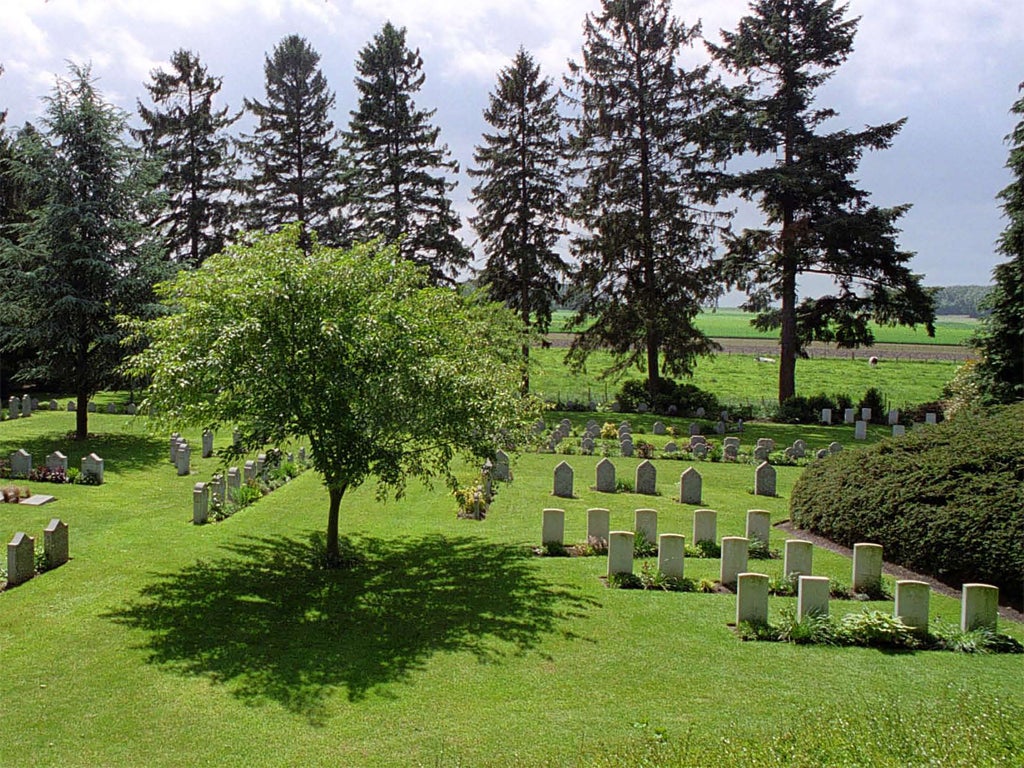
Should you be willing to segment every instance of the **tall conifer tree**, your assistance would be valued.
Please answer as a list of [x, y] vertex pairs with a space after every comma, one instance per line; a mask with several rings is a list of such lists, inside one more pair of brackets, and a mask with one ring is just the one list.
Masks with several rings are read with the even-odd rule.
[[157, 177], [139, 150], [126, 143], [127, 121], [123, 112], [104, 101], [92, 82], [89, 69], [72, 66], [70, 80], [59, 79], [42, 121], [46, 132], [22, 131], [16, 149], [15, 175], [42, 202], [19, 227], [18, 239], [2, 250], [0, 283], [5, 289], [0, 314], [5, 348], [34, 350], [33, 363], [19, 371], [19, 379], [51, 382], [75, 394], [77, 401], [76, 437], [84, 440], [88, 433], [88, 401], [91, 395], [112, 383], [113, 371], [125, 354], [118, 316], [144, 317], [153, 310], [151, 285], [167, 276], [167, 263], [149, 240], [140, 214]]
[[[984, 303], [991, 312], [974, 342], [983, 355], [977, 370], [983, 393], [992, 401], [1006, 403], [1024, 399], [1024, 94], [1012, 106], [1011, 111], [1020, 119], [1006, 140], [1011, 146], [1007, 165], [1013, 177], [1011, 183], [999, 193], [1007, 225], [998, 243], [998, 251], [1009, 259], [997, 265], [993, 271], [994, 287]], [[1018, 88], [1024, 93], [1024, 82]]]
[[571, 119], [570, 156], [577, 179], [573, 192], [572, 217], [583, 231], [570, 244], [580, 264], [574, 280], [583, 301], [574, 320], [582, 329], [570, 351], [569, 360], [580, 366], [594, 349], [609, 348], [618, 359], [613, 372], [634, 365], [646, 370], [652, 401], [659, 388], [660, 374], [689, 374], [698, 355], [711, 353], [715, 345], [694, 324], [702, 305], [720, 294], [711, 264], [720, 215], [706, 207], [716, 199], [708, 123], [718, 89], [706, 65], [685, 71], [677, 63], [678, 56], [699, 37], [699, 27], [688, 27], [671, 16], [669, 0], [603, 0], [600, 11], [585, 18], [582, 63], [571, 62], [566, 87], [577, 114]]
[[407, 48], [405, 31], [388, 22], [359, 53], [356, 64], [359, 99], [345, 136], [351, 164], [348, 193], [356, 226], [356, 239], [367, 240], [382, 236], [388, 244], [402, 238], [400, 249], [402, 256], [429, 268], [432, 280], [439, 282], [451, 281], [459, 270], [469, 265], [470, 253], [456, 234], [461, 225], [448, 194], [457, 184], [447, 177], [458, 172], [458, 163], [451, 159], [447, 145], [438, 143], [440, 129], [430, 123], [436, 110], [420, 110], [413, 100], [425, 80], [420, 52]]
[[[767, 223], [763, 229], [747, 229], [729, 241], [726, 263], [732, 283], [749, 293], [745, 308], [760, 313], [754, 324], [763, 329], [780, 328], [779, 403], [795, 395], [795, 364], [805, 345], [812, 340], [834, 341], [849, 347], [873, 343], [870, 320], [891, 324], [923, 324], [932, 335], [934, 315], [931, 297], [907, 265], [913, 254], [899, 249], [897, 221], [909, 207], [878, 208], [868, 202], [869, 193], [858, 188], [853, 177], [864, 151], [888, 148], [905, 120], [868, 127], [861, 131], [817, 132], [823, 123], [838, 116], [835, 110], [814, 105], [815, 92], [850, 55], [858, 20], [845, 18], [847, 7], [830, 0], [755, 0], [735, 32], [723, 32], [723, 45], [708, 45], [715, 58], [729, 71], [746, 79], [736, 94], [741, 126], [735, 136], [736, 144], [745, 151], [771, 158], [766, 166], [735, 174], [730, 186], [746, 199], [757, 200]], [[836, 293], [798, 303], [798, 279], [805, 274], [825, 274], [834, 280]]]
[[[289, 222], [298, 221], [319, 233], [321, 242], [332, 244], [344, 241], [347, 235], [343, 219], [337, 214], [340, 202], [339, 185], [342, 169], [337, 132], [329, 115], [335, 104], [335, 97], [319, 67], [320, 56], [304, 38], [294, 34], [285, 37], [264, 60], [266, 101], [245, 98], [245, 106], [258, 121], [254, 133], [242, 136], [239, 146], [251, 169], [252, 176], [244, 183], [248, 204], [248, 223], [250, 227], [274, 231]], [[303, 242], [308, 246], [309, 240], [303, 234]]]
[[137, 111], [146, 127], [132, 132], [150, 156], [159, 160], [163, 169], [159, 187], [165, 200], [149, 222], [163, 234], [170, 258], [179, 263], [196, 266], [212, 254], [222, 251], [232, 220], [231, 194], [238, 164], [233, 155], [228, 131], [239, 115], [230, 115], [227, 107], [215, 108], [213, 104], [221, 89], [221, 79], [210, 75], [196, 53], [180, 49], [171, 54], [171, 72], [156, 68], [151, 74], [152, 82], [144, 84], [154, 105], [151, 109], [137, 102]]
[[[501, 71], [484, 116], [494, 132], [487, 133], [473, 155], [477, 167], [467, 172], [478, 180], [471, 197], [477, 212], [472, 221], [488, 257], [480, 279], [487, 285], [491, 296], [517, 311], [527, 329], [533, 326], [545, 334], [550, 324], [552, 306], [558, 299], [559, 279], [567, 267], [554, 247], [562, 234], [566, 200], [562, 185], [560, 127], [557, 95], [549, 79], [541, 77], [540, 70], [530, 54], [521, 48], [512, 63]], [[523, 390], [529, 390], [529, 341], [523, 344], [524, 369]]]

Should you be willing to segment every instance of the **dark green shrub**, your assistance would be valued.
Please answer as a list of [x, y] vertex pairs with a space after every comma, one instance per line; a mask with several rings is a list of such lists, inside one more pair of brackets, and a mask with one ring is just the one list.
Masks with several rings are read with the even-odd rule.
[[690, 383], [678, 384], [669, 378], [659, 378], [658, 387], [653, 403], [650, 398], [647, 382], [643, 380], [631, 380], [624, 383], [616, 396], [623, 411], [636, 412], [641, 403], [659, 413], [667, 413], [673, 406], [680, 415], [694, 414], [698, 408], [703, 408], [710, 417], [722, 409], [715, 396]]
[[964, 582], [985, 582], [999, 587], [1002, 597], [1019, 607], [1024, 600], [1021, 576], [1024, 571], [1024, 434], [1024, 403], [976, 412], [962, 412], [956, 418], [930, 428], [908, 433], [905, 438], [835, 455], [829, 461], [809, 465], [791, 491], [790, 517], [797, 526], [819, 533], [847, 547], [861, 541], [882, 544], [887, 560], [933, 576], [958, 588]]
[[785, 400], [778, 408], [773, 420], [779, 423], [802, 424], [817, 423], [820, 415], [820, 409], [816, 411], [811, 408], [808, 398], [796, 395]]
[[871, 422], [884, 424], [888, 422], [884, 397], [878, 389], [872, 387], [867, 390], [864, 396], [858, 404], [856, 410], [859, 419], [861, 409], [870, 407], [872, 415]]

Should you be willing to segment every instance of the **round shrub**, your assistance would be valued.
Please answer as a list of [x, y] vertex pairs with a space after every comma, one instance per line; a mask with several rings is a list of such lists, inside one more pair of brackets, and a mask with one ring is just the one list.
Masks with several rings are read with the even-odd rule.
[[622, 411], [636, 412], [641, 402], [657, 413], [667, 413], [673, 405], [680, 415], [692, 415], [700, 408], [704, 408], [708, 415], [717, 413], [721, 407], [716, 397], [712, 394], [704, 391], [690, 383], [677, 383], [671, 379], [659, 378], [655, 401], [651, 402], [647, 381], [634, 379], [624, 383], [617, 395]]
[[794, 486], [789, 507], [793, 523], [850, 547], [859, 541], [882, 544], [887, 560], [930, 575], [958, 588], [964, 582], [987, 582], [1000, 588], [1001, 595], [1019, 607], [1024, 601], [1024, 451], [1024, 403], [1011, 406], [958, 414], [955, 419], [862, 449], [842, 452], [809, 466]]

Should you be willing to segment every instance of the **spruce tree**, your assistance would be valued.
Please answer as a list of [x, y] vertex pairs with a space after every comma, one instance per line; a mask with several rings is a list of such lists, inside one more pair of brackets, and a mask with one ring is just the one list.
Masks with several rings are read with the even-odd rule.
[[406, 30], [387, 23], [358, 54], [356, 85], [359, 97], [345, 137], [351, 168], [347, 193], [356, 226], [355, 239], [366, 240], [381, 237], [389, 244], [400, 240], [400, 255], [428, 268], [433, 282], [449, 282], [469, 263], [470, 253], [456, 234], [461, 225], [448, 194], [457, 185], [447, 177], [458, 172], [458, 163], [451, 159], [447, 145], [438, 143], [440, 129], [430, 122], [436, 111], [419, 109], [413, 99], [424, 83], [423, 62], [418, 50], [410, 50], [406, 43]]
[[231, 194], [238, 164], [233, 155], [228, 131], [240, 115], [230, 115], [227, 106], [217, 109], [213, 105], [221, 89], [221, 78], [210, 76], [196, 53], [180, 49], [171, 54], [171, 72], [156, 68], [151, 74], [152, 82], [145, 84], [153, 104], [152, 109], [137, 101], [138, 114], [146, 127], [132, 132], [149, 155], [161, 162], [163, 170], [159, 186], [164, 201], [148, 222], [163, 234], [170, 259], [195, 268], [211, 254], [222, 251], [232, 220]]
[[702, 304], [711, 302], [720, 293], [712, 268], [713, 247], [723, 217], [708, 206], [716, 199], [709, 128], [718, 89], [706, 65], [684, 70], [676, 63], [681, 53], [699, 37], [699, 26], [688, 27], [671, 16], [669, 0], [603, 0], [600, 12], [585, 17], [582, 63], [570, 62], [566, 88], [576, 113], [570, 121], [569, 155], [575, 175], [571, 215], [582, 231], [571, 240], [571, 250], [580, 263], [573, 282], [582, 300], [573, 322], [582, 329], [569, 351], [569, 361], [580, 367], [592, 351], [608, 347], [617, 358], [611, 372], [635, 366], [646, 370], [652, 402], [658, 392], [660, 374], [689, 374], [698, 356], [711, 353], [716, 345], [694, 325]]
[[[329, 115], [335, 104], [335, 97], [319, 67], [320, 56], [304, 38], [294, 34], [285, 37], [264, 60], [266, 101], [245, 98], [245, 106], [258, 121], [253, 133], [244, 135], [238, 144], [252, 171], [252, 176], [244, 182], [244, 192], [248, 200], [247, 220], [250, 228], [274, 230], [289, 222], [301, 221], [305, 229], [317, 230], [322, 242], [330, 244], [344, 241], [347, 236], [343, 219], [336, 214], [340, 204], [339, 187], [342, 165], [338, 144], [338, 134]], [[303, 241], [308, 247], [309, 241], [303, 234]]]
[[127, 140], [127, 118], [94, 88], [89, 69], [71, 65], [71, 79], [59, 79], [53, 94], [48, 98], [42, 133], [24, 130], [19, 136], [13, 166], [16, 179], [30, 189], [40, 204], [17, 229], [17, 239], [0, 250], [0, 280], [4, 293], [0, 308], [4, 349], [34, 351], [35, 358], [17, 374], [23, 381], [46, 382], [74, 393], [77, 400], [76, 437], [84, 440], [88, 435], [88, 400], [94, 393], [111, 384], [116, 367], [125, 354], [119, 316], [143, 317], [153, 310], [151, 285], [167, 276], [167, 263], [152, 245], [140, 215], [156, 181], [155, 170]]
[[[1006, 139], [1011, 147], [1007, 164], [1014, 179], [999, 194], [1007, 224], [998, 243], [998, 251], [1009, 259], [997, 265], [993, 271], [994, 287], [983, 304], [990, 312], [974, 342], [983, 357], [976, 369], [983, 393], [992, 402], [1006, 403], [1024, 399], [1024, 95], [1012, 105], [1011, 112], [1021, 118]], [[1023, 82], [1018, 91], [1024, 91]]]
[[[779, 403], [795, 395], [795, 361], [811, 340], [833, 341], [843, 348], [872, 344], [871, 319], [886, 324], [924, 325], [933, 336], [934, 311], [931, 296], [907, 265], [913, 254], [899, 249], [897, 222], [909, 206], [880, 208], [869, 203], [869, 193], [857, 187], [854, 177], [863, 151], [889, 148], [904, 119], [855, 131], [819, 132], [822, 124], [837, 117], [834, 109], [814, 105], [815, 93], [850, 55], [858, 20], [845, 18], [847, 8], [829, 0], [755, 0], [735, 32], [722, 32], [723, 44], [708, 46], [716, 60], [746, 81], [735, 93], [739, 113], [734, 143], [748, 153], [769, 158], [764, 166], [734, 174], [730, 187], [748, 200], [756, 200], [765, 217], [765, 227], [746, 230], [729, 240], [726, 267], [730, 282], [749, 294], [744, 308], [759, 313], [753, 324], [763, 329], [780, 328]], [[798, 280], [803, 274], [823, 274], [833, 278], [835, 293], [798, 303]]]
[[[566, 201], [562, 185], [559, 101], [551, 80], [540, 76], [540, 68], [529, 53], [520, 48], [513, 62], [499, 73], [497, 83], [483, 116], [494, 131], [486, 134], [473, 155], [477, 167], [467, 172], [478, 180], [471, 197], [477, 212], [472, 222], [488, 258], [480, 276], [490, 295], [518, 312], [526, 329], [533, 327], [545, 334], [550, 326], [552, 305], [558, 300], [559, 279], [567, 267], [555, 247], [562, 233]], [[528, 358], [530, 349], [528, 340], [522, 347], [524, 361], [523, 390], [529, 391]]]

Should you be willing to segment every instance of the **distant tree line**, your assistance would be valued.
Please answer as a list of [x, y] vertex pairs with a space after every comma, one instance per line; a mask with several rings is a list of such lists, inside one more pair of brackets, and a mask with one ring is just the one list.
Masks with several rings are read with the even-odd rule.
[[946, 286], [937, 288], [934, 293], [935, 311], [936, 315], [960, 315], [975, 318], [989, 314], [984, 307], [985, 301], [992, 290], [992, 286], [968, 285], [961, 286]]
[[[126, 352], [115, 318], [152, 313], [152, 285], [182, 269], [193, 269], [251, 231], [273, 232], [300, 221], [302, 243], [341, 246], [378, 239], [424, 269], [436, 286], [471, 277], [519, 314], [525, 331], [547, 331], [553, 306], [572, 295], [579, 332], [567, 360], [580, 367], [597, 348], [613, 351], [616, 371], [632, 366], [646, 372], [652, 394], [663, 375], [684, 375], [715, 346], [693, 324], [698, 310], [730, 288], [744, 289], [758, 326], [780, 331], [780, 402], [796, 393], [795, 362], [813, 339], [853, 346], [872, 343], [870, 322], [932, 326], [936, 305], [898, 244], [898, 221], [908, 206], [877, 208], [855, 181], [862, 154], [889, 147], [904, 120], [856, 130], [836, 129], [838, 113], [816, 101], [819, 89], [851, 53], [858, 21], [832, 0], [754, 0], [734, 32], [723, 31], [719, 43], [704, 40], [699, 22], [689, 26], [672, 15], [670, 0], [606, 0], [584, 19], [582, 48], [559, 89], [523, 48], [500, 73], [483, 114], [489, 127], [473, 153], [472, 219], [485, 262], [477, 271], [450, 196], [460, 170], [434, 122], [435, 110], [418, 103], [425, 65], [403, 29], [388, 22], [357, 54], [356, 104], [344, 126], [335, 125], [336, 100], [314, 49], [300, 35], [288, 35], [264, 58], [264, 94], [246, 98], [241, 112], [220, 103], [221, 78], [209, 73], [196, 52], [174, 50], [167, 69], [154, 69], [134, 125], [95, 89], [90, 68], [74, 65], [55, 87], [40, 125], [0, 132], [0, 378], [16, 359], [19, 379], [72, 390], [80, 400], [113, 383], [117, 361]], [[763, 225], [735, 232], [730, 225], [730, 198], [753, 200], [763, 213]], [[808, 273], [831, 276], [835, 291], [814, 299], [799, 297], [799, 279]], [[523, 388], [528, 388], [529, 335], [523, 335]], [[243, 111], [252, 117], [250, 132], [234, 132]], [[705, 64], [688, 65], [699, 46], [709, 53]]]

